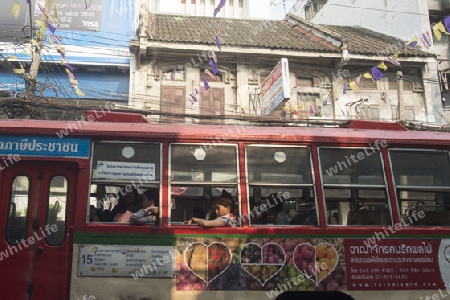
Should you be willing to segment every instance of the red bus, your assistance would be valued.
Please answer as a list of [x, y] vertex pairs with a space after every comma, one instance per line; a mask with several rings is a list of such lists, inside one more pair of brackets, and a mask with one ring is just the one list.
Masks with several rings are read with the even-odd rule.
[[[0, 267], [4, 299], [223, 299], [274, 299], [285, 292], [307, 299], [336, 299], [347, 294], [355, 299], [443, 297], [450, 282], [450, 164], [449, 160], [450, 134], [443, 132], [408, 131], [399, 124], [353, 121], [336, 128], [294, 127], [259, 127], [248, 125], [226, 125], [150, 124], [141, 115], [88, 112], [84, 121], [0, 120], [0, 181], [2, 185]], [[118, 204], [122, 196], [132, 190], [138, 198], [148, 190], [156, 191], [159, 209], [156, 223], [139, 225], [103, 218], [103, 213]], [[204, 219], [213, 218], [213, 201], [225, 190], [233, 197], [239, 227], [204, 228], [187, 222], [196, 210], [204, 213]], [[288, 222], [278, 223], [278, 217], [282, 214]]]

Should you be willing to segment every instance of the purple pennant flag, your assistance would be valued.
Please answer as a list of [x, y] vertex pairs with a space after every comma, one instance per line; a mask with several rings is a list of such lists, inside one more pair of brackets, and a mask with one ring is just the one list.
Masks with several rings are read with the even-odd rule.
[[219, 35], [216, 35], [216, 44], [219, 50], [220, 52], [221, 50], [221, 43], [220, 42]]
[[348, 88], [348, 84], [344, 84], [343, 90], [343, 94], [346, 94]]
[[442, 21], [445, 27], [447, 32], [450, 32], [450, 16], [447, 16], [447, 17], [442, 20], [444, 21]]
[[376, 80], [378, 80], [384, 77], [384, 75], [379, 69], [377, 66], [375, 66], [371, 68], [372, 77]]
[[192, 94], [190, 94], [190, 95], [194, 102], [198, 102], [198, 101], [197, 97]]
[[30, 4], [30, 0], [26, 0], [27, 4]]
[[73, 72], [73, 68], [70, 64], [66, 63], [64, 63], [64, 65], [69, 71]]
[[53, 35], [56, 29], [52, 24], [47, 21], [45, 21], [49, 30], [52, 32]]
[[205, 90], [208, 90], [209, 89], [209, 85], [208, 82], [205, 77], [201, 77], [201, 81], [202, 80], [204, 84]]
[[212, 69], [213, 73], [213, 74], [217, 75], [215, 74], [219, 73], [219, 71], [215, 63], [211, 60], [208, 61], [210, 62], [208, 62]]
[[214, 13], [214, 17], [216, 17], [216, 16], [225, 5], [226, 1], [227, 0], [221, 0], [218, 6], [215, 8]]

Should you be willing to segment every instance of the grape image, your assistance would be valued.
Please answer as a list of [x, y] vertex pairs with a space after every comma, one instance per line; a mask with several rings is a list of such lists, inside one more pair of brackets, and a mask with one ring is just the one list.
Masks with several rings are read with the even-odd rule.
[[261, 254], [261, 248], [258, 244], [252, 243], [247, 243], [241, 250], [241, 263], [245, 263], [256, 264], [263, 262], [260, 260], [262, 259]]

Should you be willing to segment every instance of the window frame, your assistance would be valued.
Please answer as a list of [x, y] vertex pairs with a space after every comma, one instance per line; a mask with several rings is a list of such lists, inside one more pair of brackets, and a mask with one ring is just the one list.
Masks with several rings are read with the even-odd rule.
[[[322, 164], [320, 150], [325, 148], [326, 149], [343, 149], [341, 150], [349, 149], [356, 150], [358, 149], [364, 153], [364, 149], [368, 149], [368, 146], [348, 147], [326, 146], [318, 146], [317, 149], [318, 164], [319, 166], [320, 182], [322, 194], [322, 198], [325, 218], [327, 222], [328, 211], [327, 206], [327, 201], [325, 195], [325, 188], [338, 189], [343, 189], [341, 190], [349, 189], [358, 188], [358, 190], [383, 190], [386, 196], [386, 200], [388, 208], [388, 216], [387, 225], [383, 224], [375, 225], [352, 225], [344, 224], [342, 215], [340, 218], [342, 224], [336, 225], [326, 223], [326, 227], [335, 226], [350, 226], [353, 228], [358, 228], [355, 226], [386, 226], [393, 225], [394, 223], [393, 209], [389, 192], [389, 183], [387, 179], [385, 167], [384, 162], [384, 156], [382, 150], [379, 151], [379, 155], [381, 166], [381, 172], [384, 185], [380, 184], [375, 185], [363, 184], [352, 184], [354, 183], [346, 184], [324, 184], [324, 175], [322, 171]], [[348, 219], [348, 212], [346, 217]], [[371, 155], [376, 153], [375, 151]], [[349, 212], [352, 210], [350, 208]], [[367, 157], [367, 153], [365, 157]]]
[[[32, 183], [33, 185], [32, 179], [30, 175], [25, 173], [20, 172], [15, 174], [12, 178], [10, 185], [8, 201], [8, 208], [10, 208], [13, 202], [12, 200], [13, 198], [13, 184], [16, 178], [21, 176], [26, 177], [28, 181], [27, 200], [27, 205], [26, 207], [27, 211], [24, 215], [25, 221], [24, 234], [19, 240], [15, 241], [11, 241], [9, 238], [11, 229], [14, 229], [10, 223], [10, 220], [12, 220], [10, 211], [8, 211], [5, 227], [5, 240], [8, 244], [15, 245], [20, 244], [20, 240], [24, 239], [26, 240], [27, 238], [29, 222], [30, 220], [28, 210], [30, 206], [32, 187]], [[16, 207], [16, 213], [17, 211], [17, 205]], [[18, 216], [13, 216], [16, 217]]]
[[[433, 193], [446, 192], [450, 192], [450, 183], [448, 187], [444, 186], [434, 186], [426, 185], [422, 186], [414, 185], [409, 186], [407, 185], [397, 185], [396, 180], [396, 174], [393, 165], [393, 161], [391, 153], [396, 151], [403, 152], [427, 152], [431, 153], [432, 152], [436, 153], [441, 152], [446, 152], [449, 160], [450, 160], [450, 151], [445, 149], [438, 149], [406, 148], [388, 148], [388, 154], [389, 162], [392, 174], [392, 184], [396, 197], [396, 204], [398, 212], [398, 216], [401, 220], [402, 216], [402, 209], [401, 200], [398, 196], [400, 192], [409, 192], [407, 191], [416, 192], [428, 192]], [[422, 226], [432, 227], [435, 226], [440, 226], [438, 225], [419, 225]], [[436, 201], [434, 200], [418, 200], [418, 202], [423, 201]], [[448, 211], [450, 215], [450, 210], [446, 210], [444, 205], [444, 211]], [[449, 227], [450, 225], [446, 225], [445, 227]], [[414, 225], [413, 223], [408, 225]], [[426, 216], [426, 210], [425, 213]]]
[[[52, 188], [52, 181], [57, 177], [63, 177], [66, 183], [64, 187], [56, 187], [59, 189], [65, 189], [66, 202], [64, 206], [65, 209], [64, 214], [64, 226], [63, 230], [59, 229], [54, 234], [45, 236], [45, 241], [47, 245], [54, 246], [59, 246], [65, 243], [66, 238], [66, 234], [68, 222], [68, 210], [70, 203], [68, 202], [73, 200], [69, 199], [71, 190], [70, 191], [71, 186], [68, 175], [62, 174], [53, 174], [49, 179], [48, 184], [46, 192], [47, 199], [46, 200], [46, 215], [45, 224], [51, 226], [55, 225], [58, 226], [57, 223], [50, 223], [50, 197], [52, 193], [50, 189]], [[57, 240], [58, 243], [53, 243], [53, 239], [55, 239], [55, 237], [63, 239], [61, 240]], [[57, 199], [54, 205], [56, 204]], [[57, 222], [57, 219], [54, 220]]]
[[[161, 196], [163, 177], [163, 142], [153, 142], [131, 141], [102, 140], [101, 140], [92, 141], [91, 150], [90, 172], [89, 177], [89, 187], [87, 190], [87, 194], [86, 221], [85, 219], [86, 224], [115, 224], [120, 225], [125, 223], [114, 222], [90, 221], [90, 206], [91, 198], [96, 196], [91, 196], [91, 189], [93, 185], [102, 185], [116, 187], [128, 187], [128, 186], [139, 189], [147, 189], [151, 188], [158, 189], [160, 197], [159, 204], [161, 208], [162, 202]], [[122, 145], [122, 147], [133, 145], [159, 145], [159, 178], [156, 178], [156, 165], [155, 168], [155, 180], [149, 181], [142, 183], [140, 181], [136, 184], [132, 184], [139, 178], [131, 179], [124, 179], [120, 180], [114, 179], [113, 180], [107, 179], [93, 179], [95, 151], [95, 145], [100, 143], [101, 144]], [[162, 209], [159, 210], [159, 220], [161, 220]], [[102, 201], [105, 199], [105, 195], [101, 200]]]
[[[168, 211], [167, 215], [168, 221], [168, 226], [192, 226], [187, 224], [185, 219], [184, 222], [174, 222], [172, 219], [172, 187], [203, 187], [216, 187], [225, 188], [227, 187], [236, 188], [237, 194], [236, 199], [237, 201], [235, 209], [238, 213], [238, 217], [242, 216], [241, 190], [240, 185], [241, 180], [240, 176], [239, 161], [239, 145], [236, 143], [224, 143], [208, 145], [214, 147], [230, 147], [235, 148], [236, 160], [236, 181], [232, 182], [198, 181], [184, 181], [180, 180], [176, 181], [172, 181], [172, 175], [173, 171], [172, 154], [172, 145], [195, 146], [202, 148], [205, 146], [205, 142], [186, 142], [188, 143], [180, 142], [170, 142], [168, 145], [168, 179], [167, 186], [168, 206]], [[242, 223], [238, 226], [241, 227]]]
[[[250, 200], [250, 189], [254, 187], [266, 188], [281, 187], [279, 192], [283, 192], [283, 187], [285, 190], [310, 188], [313, 192], [314, 204], [316, 208], [318, 203], [315, 179], [314, 167], [312, 154], [312, 150], [311, 146], [305, 145], [296, 145], [274, 144], [260, 144], [253, 143], [245, 145], [245, 175], [247, 179], [246, 181], [247, 199], [246, 198], [248, 210], [250, 213], [252, 210]], [[273, 148], [289, 148], [308, 149], [309, 155], [309, 160], [311, 175], [311, 183], [305, 184], [296, 184], [288, 183], [284, 184], [276, 183], [265, 182], [261, 181], [262, 182], [251, 183], [249, 179], [249, 174], [248, 153], [247, 149], [250, 147]], [[320, 227], [319, 211], [320, 210], [316, 209], [316, 215], [318, 224], [317, 226], [311, 225], [298, 225], [294, 224], [286, 225], [252, 224], [251, 220], [249, 216], [247, 216], [248, 219], [249, 227], [263, 227], [272, 226], [276, 227], [281, 226], [309, 226]]]

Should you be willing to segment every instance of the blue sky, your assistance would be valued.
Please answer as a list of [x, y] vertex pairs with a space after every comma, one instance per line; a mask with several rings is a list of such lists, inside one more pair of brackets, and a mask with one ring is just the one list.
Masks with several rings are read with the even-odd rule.
[[294, 4], [295, 4], [296, 0], [275, 0], [273, 6], [272, 4], [272, 8], [271, 15], [272, 19], [282, 20], [285, 15], [285, 7], [286, 5], [286, 11], [287, 13]]

